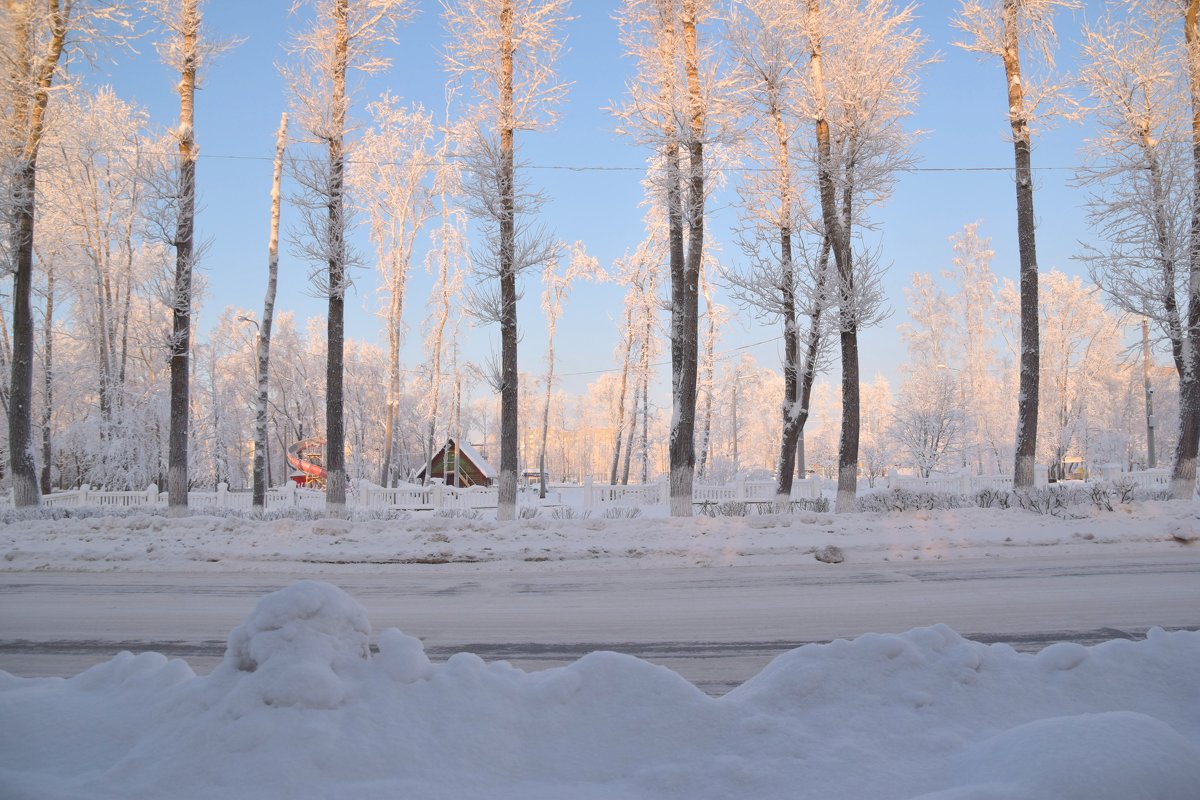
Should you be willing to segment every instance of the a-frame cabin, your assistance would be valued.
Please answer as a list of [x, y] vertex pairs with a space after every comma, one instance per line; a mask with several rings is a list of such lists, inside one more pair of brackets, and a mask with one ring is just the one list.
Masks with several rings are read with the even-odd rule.
[[[498, 475], [494, 467], [468, 442], [460, 442], [451, 436], [434, 455], [431, 462], [430, 479], [441, 479], [449, 486], [461, 487], [478, 486], [489, 487], [493, 485]], [[416, 475], [415, 482], [424, 484], [426, 471], [430, 465], [424, 465]]]

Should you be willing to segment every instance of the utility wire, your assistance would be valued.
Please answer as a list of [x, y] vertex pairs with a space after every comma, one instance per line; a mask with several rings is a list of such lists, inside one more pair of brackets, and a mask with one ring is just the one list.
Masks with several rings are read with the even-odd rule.
[[[648, 166], [588, 164], [546, 164], [522, 163], [517, 167], [534, 170], [583, 173], [588, 172], [647, 172]], [[1013, 172], [1016, 166], [911, 166], [896, 169], [901, 173]], [[206, 160], [254, 161], [273, 162], [275, 156], [214, 153], [200, 151], [195, 157]], [[732, 165], [728, 166], [713, 165], [705, 168], [707, 172], [722, 173], [770, 173], [779, 171], [777, 167], [747, 166]], [[407, 166], [411, 162], [383, 161], [348, 158], [343, 163], [356, 165], [377, 166]], [[177, 153], [173, 151], [160, 151], [134, 148], [120, 151], [144, 155], [176, 158]], [[1081, 171], [1085, 166], [1071, 166], [1052, 165], [1031, 167], [1035, 171]], [[59, 149], [83, 151], [89, 148], [65, 146]], [[295, 160], [313, 163], [321, 160], [316, 158], [299, 158]], [[461, 154], [449, 154], [449, 158], [455, 160], [467, 158]], [[422, 165], [429, 167], [438, 166], [440, 162], [430, 161]]]

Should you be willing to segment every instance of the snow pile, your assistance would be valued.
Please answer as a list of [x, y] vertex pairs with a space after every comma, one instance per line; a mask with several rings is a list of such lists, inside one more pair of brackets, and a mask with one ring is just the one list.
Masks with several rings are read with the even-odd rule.
[[391, 628], [380, 633], [373, 656], [365, 610], [332, 585], [303, 581], [270, 595], [230, 637], [224, 663], [206, 678], [157, 654], [124, 654], [68, 680], [16, 678], [0, 671], [0, 797], [22, 798], [372, 798], [578, 800], [645, 798], [921, 798], [925, 800], [1194, 800], [1200, 781], [1200, 633], [1152, 631], [1145, 642], [1115, 641], [1089, 648], [1061, 643], [1032, 656], [964, 640], [944, 625], [804, 647], [782, 655], [758, 676], [722, 698], [710, 698], [670, 670], [614, 653], [593, 653], [566, 667], [530, 673], [464, 653], [431, 665], [418, 641]]
[[514, 567], [550, 561], [560, 568], [665, 567], [811, 563], [816, 553], [836, 546], [850, 563], [978, 558], [1053, 546], [1064, 552], [1119, 553], [1175, 550], [1196, 545], [1187, 541], [1188, 531], [1200, 530], [1200, 506], [1187, 501], [1122, 504], [1109, 513], [1079, 506], [1070, 517], [1043, 516], [1017, 509], [966, 509], [837, 515], [805, 512], [734, 517], [603, 519], [557, 519], [547, 515], [508, 522], [417, 515], [401, 520], [263, 520], [199, 515], [176, 520], [139, 512], [124, 516], [27, 520], [0, 525], [0, 571], [95, 570], [322, 572], [331, 567], [372, 569], [381, 564], [443, 565], [486, 564]]

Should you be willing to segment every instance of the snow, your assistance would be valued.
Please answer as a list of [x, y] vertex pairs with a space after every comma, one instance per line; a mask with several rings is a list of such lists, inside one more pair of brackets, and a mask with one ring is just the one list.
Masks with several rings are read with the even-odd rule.
[[1033, 656], [965, 640], [944, 625], [802, 647], [779, 656], [758, 676], [721, 698], [711, 698], [668, 669], [615, 653], [594, 652], [565, 667], [529, 673], [465, 653], [431, 664], [417, 640], [391, 628], [373, 636], [363, 607], [331, 584], [302, 580], [262, 598], [248, 618], [230, 634], [224, 660], [210, 675], [198, 677], [184, 664], [153, 653], [120, 655], [71, 679], [0, 677], [0, 796], [14, 800], [84, 798], [330, 798], [581, 798], [920, 798], [924, 800], [1192, 800], [1200, 783], [1200, 632], [1151, 630], [1145, 641], [1112, 641], [1088, 648], [1062, 643]]
[[[1196, 800], [1200, 778], [1200, 632], [1151, 629], [1143, 641], [1117, 639], [1090, 647], [1063, 641], [1032, 654], [966, 640], [945, 624], [804, 646], [780, 655], [756, 676], [721, 697], [711, 697], [670, 669], [614, 652], [593, 652], [566, 666], [529, 672], [465, 652], [431, 662], [421, 640], [392, 627], [375, 633], [360, 602], [331, 584], [302, 579], [266, 596], [228, 637], [224, 658], [207, 676], [157, 653], [122, 653], [71, 678], [24, 678], [0, 671], [0, 798], [36, 799], [420, 797], [429, 800], [680, 798], [853, 798], [857, 800]], [[534, 519], [510, 521], [416, 515], [404, 520], [354, 520], [330, 528], [324, 521], [204, 516], [171, 519], [153, 514], [11, 521], [0, 528], [0, 570], [24, 574], [42, 570], [316, 575], [336, 564], [340, 574], [379, 569], [515, 572], [806, 564], [834, 575], [848, 565], [815, 564], [816, 550], [835, 545], [852, 565], [1050, 553], [1110, 556], [1190, 551], [1176, 534], [1200, 525], [1196, 503], [1146, 502], [1102, 512], [1076, 507], [1067, 519], [998, 509], [841, 515], [807, 513], [722, 518]]]
[[493, 569], [526, 569], [531, 563], [552, 562], [556, 569], [646, 568], [811, 563], [818, 548], [837, 546], [851, 564], [972, 558], [1052, 547], [1059, 553], [1110, 553], [1164, 551], [1191, 545], [1175, 540], [1183, 532], [1200, 529], [1200, 505], [1184, 501], [1116, 504], [1113, 511], [1097, 511], [1086, 505], [1069, 508], [1070, 517], [1044, 516], [1016, 509], [965, 509], [840, 515], [804, 513], [735, 517], [666, 518], [645, 511], [635, 519], [604, 519], [599, 508], [587, 519], [554, 519], [552, 509], [543, 509], [537, 518], [500, 522], [492, 518], [444, 518], [422, 511], [400, 520], [375, 519], [346, 521], [279, 519], [252, 520], [237, 516], [194, 516], [178, 519], [147, 513], [9, 522], [0, 526], [0, 571], [57, 570], [251, 571], [318, 574], [333, 565], [345, 570], [377, 569], [379, 564], [478, 564]]

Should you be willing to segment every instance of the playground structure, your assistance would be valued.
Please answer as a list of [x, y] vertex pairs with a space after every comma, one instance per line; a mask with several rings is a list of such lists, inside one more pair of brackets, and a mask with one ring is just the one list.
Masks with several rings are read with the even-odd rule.
[[327, 473], [325, 466], [326, 460], [326, 439], [317, 437], [310, 437], [291, 444], [287, 450], [287, 459], [294, 471], [289, 478], [299, 487], [325, 489]]

